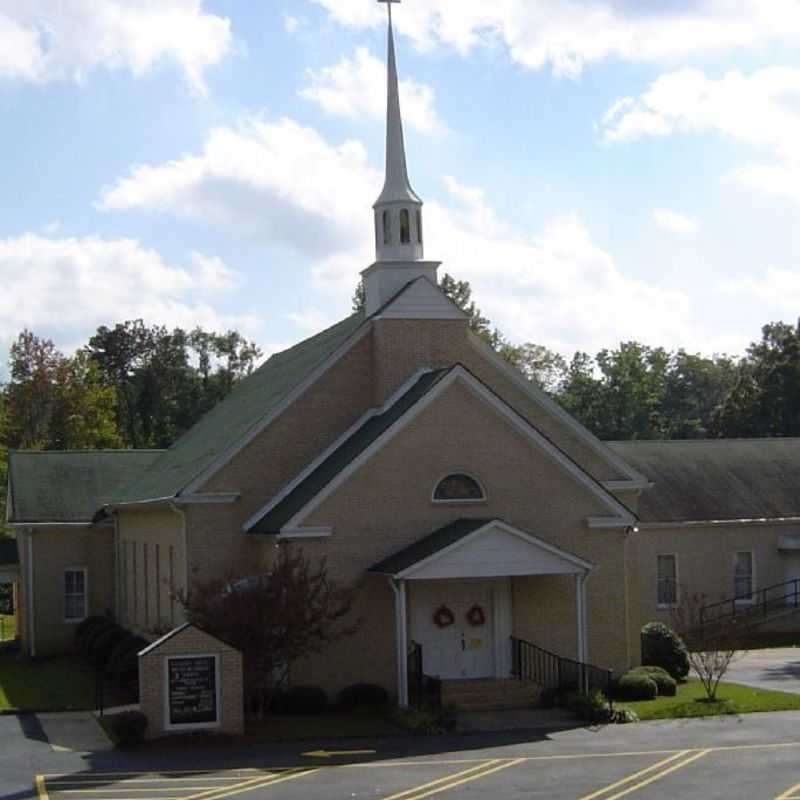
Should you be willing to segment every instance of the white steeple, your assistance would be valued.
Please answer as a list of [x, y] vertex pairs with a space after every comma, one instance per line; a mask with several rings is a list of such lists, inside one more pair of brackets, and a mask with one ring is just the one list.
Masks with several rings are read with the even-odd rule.
[[424, 275], [435, 284], [437, 263], [424, 261], [422, 213], [422, 201], [412, 188], [408, 176], [398, 86], [398, 79], [392, 23], [391, 5], [401, 0], [377, 0], [387, 4], [388, 14], [387, 96], [386, 165], [384, 188], [374, 206], [376, 249], [376, 263], [363, 272], [366, 290], [367, 312], [373, 313], [404, 285], [415, 278]]

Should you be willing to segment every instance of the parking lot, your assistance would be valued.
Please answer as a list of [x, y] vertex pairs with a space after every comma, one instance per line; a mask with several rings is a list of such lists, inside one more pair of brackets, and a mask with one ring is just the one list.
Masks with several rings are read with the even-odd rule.
[[[614, 750], [536, 754], [536, 747], [519, 744], [492, 749], [480, 756], [457, 753], [362, 762], [319, 763], [213, 770], [111, 771], [41, 774], [34, 778], [38, 800], [99, 800], [220, 800], [237, 797], [247, 800], [303, 798], [375, 798], [379, 800], [420, 800], [441, 795], [454, 798], [546, 798], [578, 800], [616, 800], [627, 796], [649, 800], [657, 798], [763, 798], [767, 800], [800, 800], [800, 740], [795, 741], [669, 749]], [[630, 734], [648, 729], [646, 739], [655, 726], [628, 726]]]

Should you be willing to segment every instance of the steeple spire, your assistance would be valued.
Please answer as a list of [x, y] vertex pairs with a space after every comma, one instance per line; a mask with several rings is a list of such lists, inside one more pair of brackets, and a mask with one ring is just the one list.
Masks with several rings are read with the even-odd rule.
[[367, 313], [373, 313], [405, 285], [416, 278], [425, 277], [436, 286], [438, 262], [424, 262], [422, 212], [422, 201], [412, 188], [408, 176], [399, 96], [397, 67], [392, 22], [392, 5], [401, 0], [377, 0], [387, 4], [388, 16], [387, 43], [387, 98], [386, 171], [383, 189], [374, 206], [376, 262], [362, 273], [365, 284]]

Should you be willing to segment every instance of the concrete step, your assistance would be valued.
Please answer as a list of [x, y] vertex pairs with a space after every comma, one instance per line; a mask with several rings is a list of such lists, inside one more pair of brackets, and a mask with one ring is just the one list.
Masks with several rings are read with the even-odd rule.
[[442, 685], [442, 704], [455, 706], [462, 710], [497, 710], [530, 707], [536, 704], [541, 688], [532, 682], [509, 679], [478, 679], [480, 680], [444, 681]]

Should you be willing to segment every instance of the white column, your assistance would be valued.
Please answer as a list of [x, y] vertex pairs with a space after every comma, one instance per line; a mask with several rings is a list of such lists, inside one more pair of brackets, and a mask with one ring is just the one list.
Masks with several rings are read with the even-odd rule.
[[408, 650], [407, 619], [407, 605], [406, 582], [402, 580], [390, 579], [390, 583], [395, 595], [396, 652], [397, 660], [397, 686], [398, 706], [407, 707], [409, 703], [408, 690], [407, 658]]
[[[587, 573], [584, 572], [576, 574], [576, 607], [577, 629], [577, 660], [582, 663], [586, 663], [588, 658], [587, 632], [586, 615], [586, 596], [585, 585]], [[585, 686], [586, 676], [581, 676], [582, 690], [585, 690]]]

